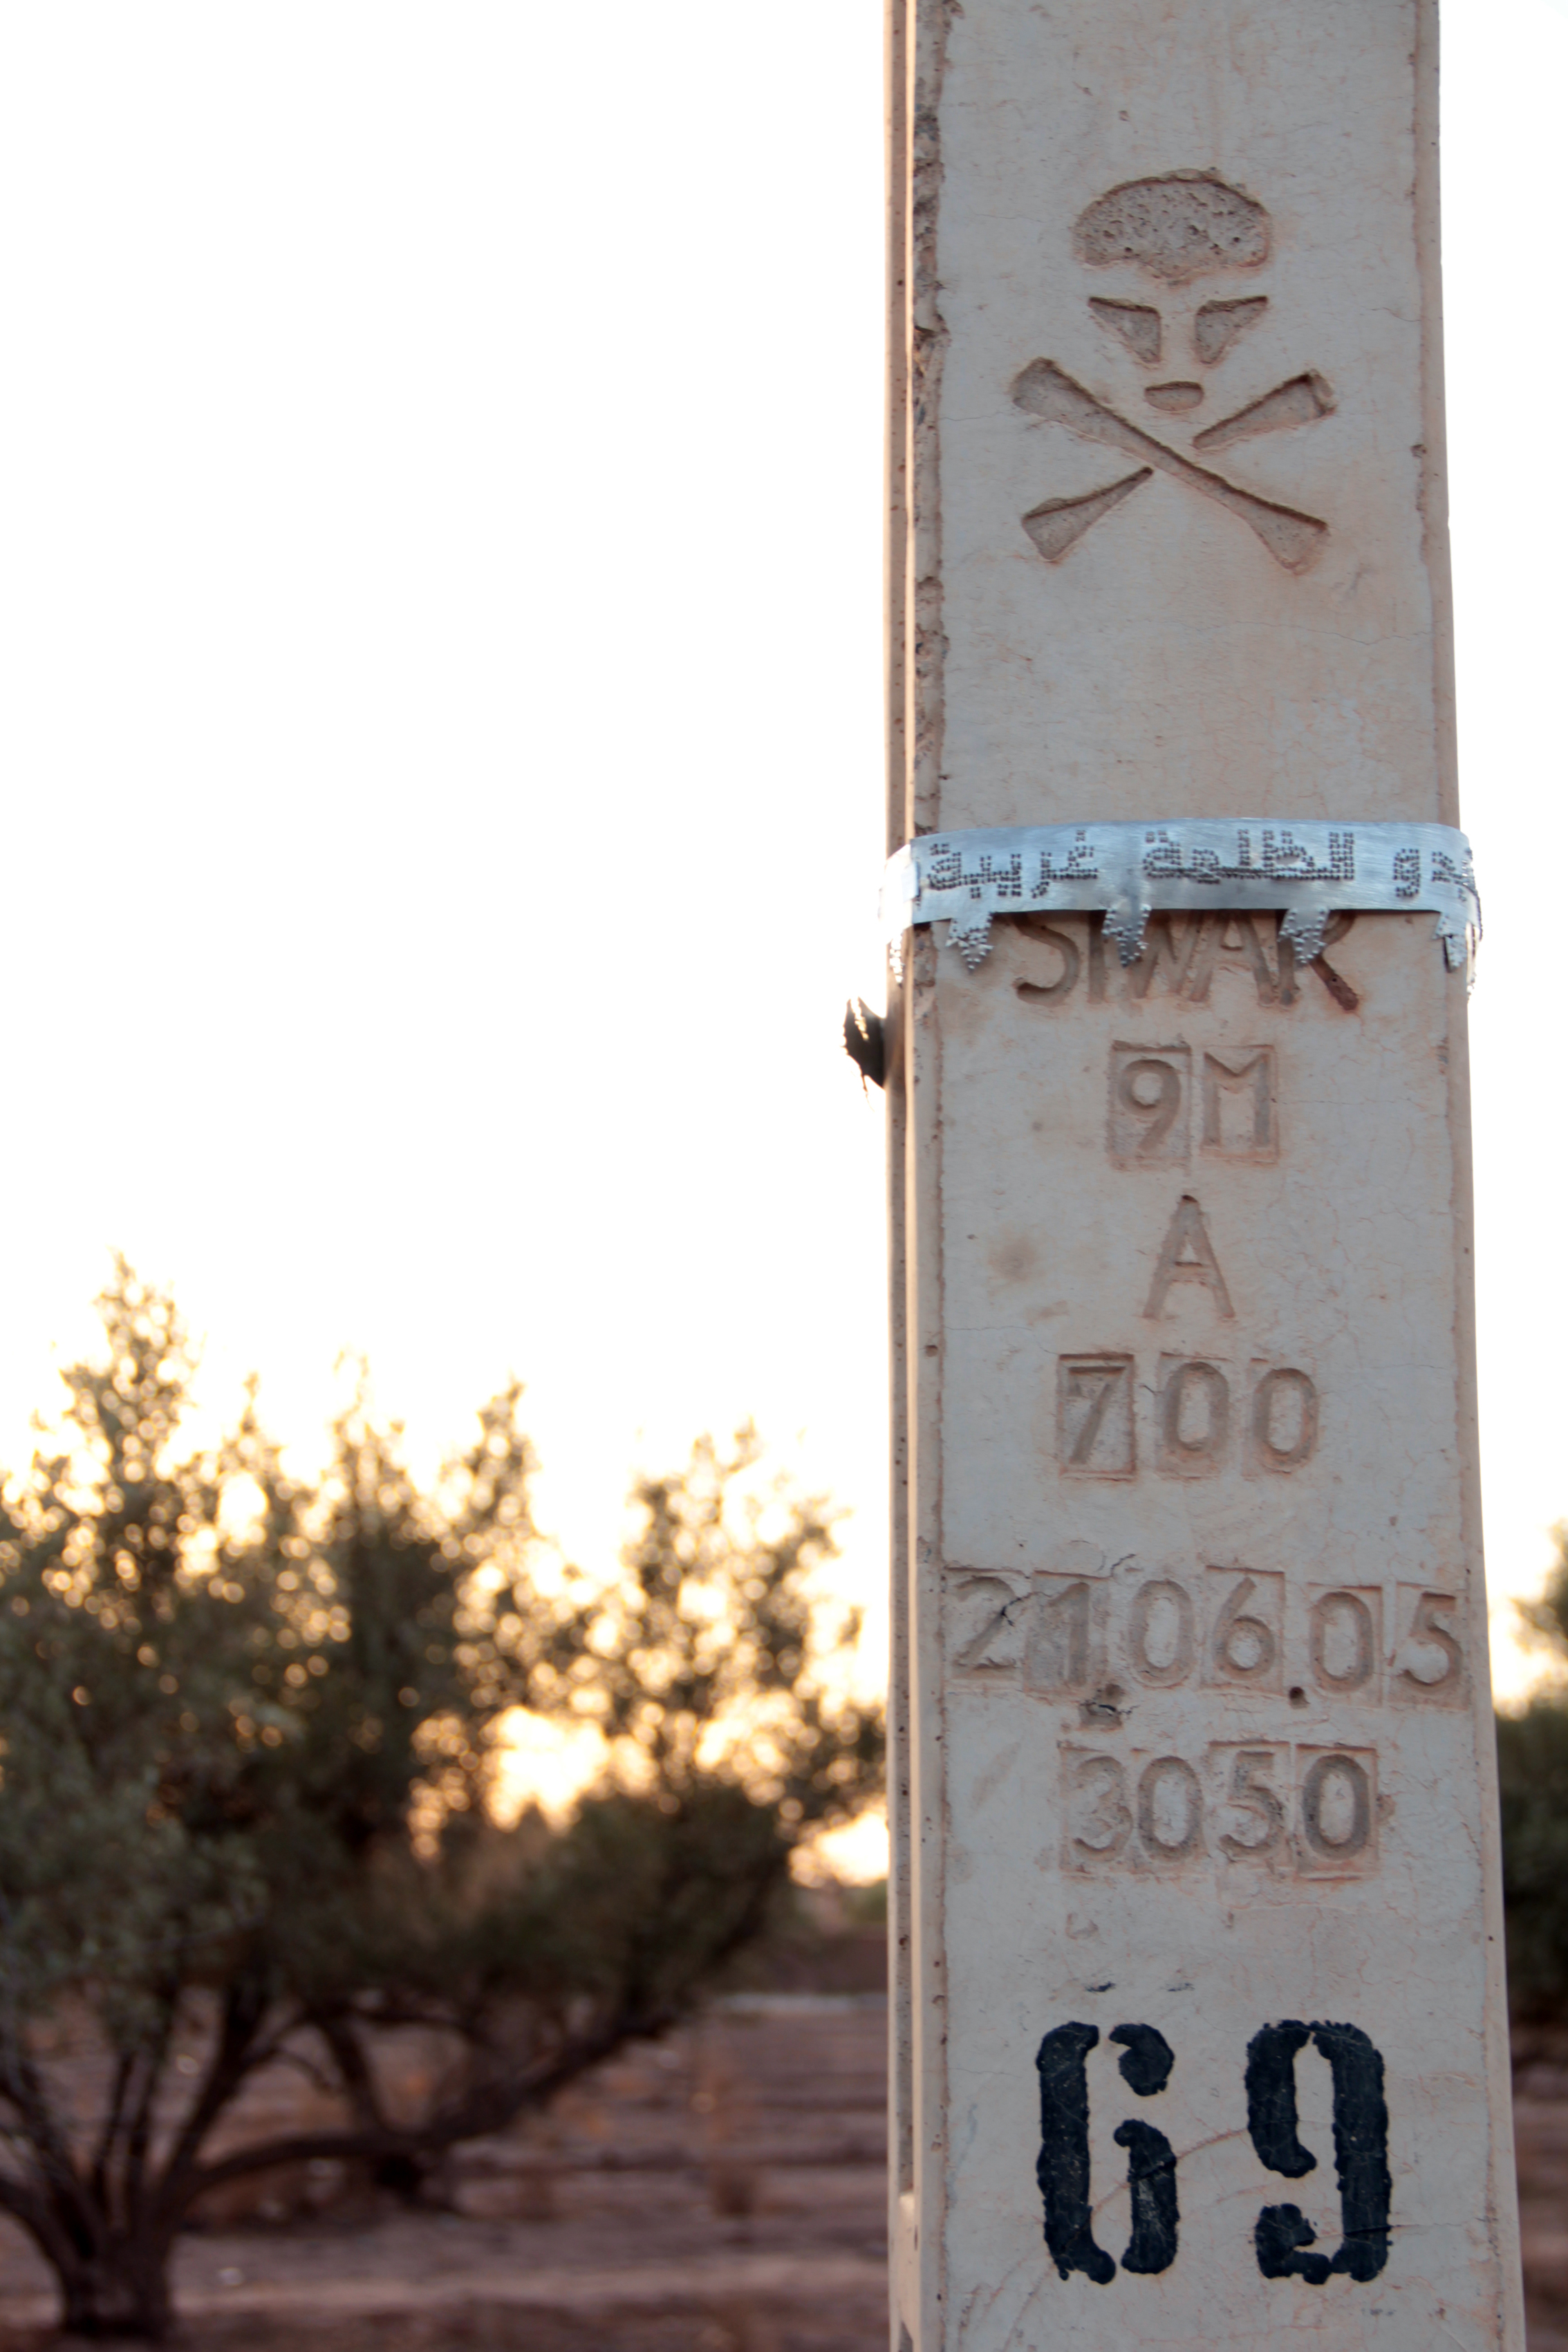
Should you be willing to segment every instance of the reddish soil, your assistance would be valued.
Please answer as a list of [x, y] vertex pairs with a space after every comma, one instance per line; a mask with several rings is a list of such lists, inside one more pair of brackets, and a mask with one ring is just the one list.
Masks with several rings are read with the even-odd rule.
[[[887, 2341], [885, 2265], [885, 2002], [869, 1995], [767, 1994], [733, 2001], [666, 2043], [628, 2053], [563, 2102], [552, 2116], [464, 2150], [447, 2185], [451, 2210], [413, 2215], [374, 2203], [329, 2167], [251, 2185], [249, 2210], [234, 2210], [183, 2241], [175, 2268], [184, 2352], [882, 2352]], [[1516, 2118], [1531, 2352], [1568, 2352], [1568, 2053], [1526, 2053], [1516, 2082]], [[0, 2221], [0, 2352], [61, 2345], [47, 2326], [55, 2305], [47, 2272], [13, 2226]]]
[[[884, 2352], [886, 2323], [886, 2002], [876, 1995], [771, 1994], [739, 1998], [664, 2043], [630, 2051], [559, 2103], [552, 2116], [463, 2149], [445, 2187], [452, 2210], [412, 2215], [370, 2200], [330, 2165], [251, 2184], [249, 2212], [235, 2208], [181, 2242], [174, 2272], [184, 2352]], [[47, 2271], [14, 2226], [0, 2221], [0, 2343], [10, 2352], [46, 2342], [55, 2304]]]
[[1568, 2352], [1568, 2063], [1560, 2053], [1532, 2056], [1521, 2053], [1525, 2063], [1516, 2064], [1514, 2088], [1515, 2137], [1530, 2352]]

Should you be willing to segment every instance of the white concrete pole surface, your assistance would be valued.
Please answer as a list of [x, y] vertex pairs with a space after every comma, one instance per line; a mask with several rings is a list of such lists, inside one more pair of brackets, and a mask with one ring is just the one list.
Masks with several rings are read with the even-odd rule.
[[[887, 1025], [895, 1302], [895, 2345], [911, 2352], [1260, 2352], [1277, 2343], [1414, 2352], [1522, 2345], [1475, 1434], [1464, 981], [1436, 940], [1420, 847], [1396, 853], [1388, 906], [1335, 911], [1334, 892], [1380, 825], [1457, 826], [1443, 456], [1435, 10], [1404, 0], [894, 0], [889, 41], [892, 312], [889, 851], [913, 837], [1007, 826], [1144, 825], [1152, 873], [1185, 877], [1137, 936], [971, 840], [953, 852], [996, 918], [967, 959], [939, 922], [907, 927]], [[1317, 929], [1282, 925], [1306, 872], [1321, 885]], [[1237, 821], [1223, 856], [1192, 850], [1194, 819]], [[1342, 847], [1308, 858], [1299, 841], [1329, 822]], [[1258, 871], [1280, 877], [1277, 911], [1259, 911]]]

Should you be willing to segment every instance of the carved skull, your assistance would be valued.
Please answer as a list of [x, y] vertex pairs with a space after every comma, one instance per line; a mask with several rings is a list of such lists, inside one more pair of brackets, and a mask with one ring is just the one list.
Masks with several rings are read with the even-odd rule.
[[[1251, 437], [1317, 421], [1334, 412], [1336, 395], [1321, 373], [1306, 370], [1205, 428], [1197, 415], [1208, 391], [1202, 373], [1166, 373], [1173, 367], [1215, 370], [1269, 309], [1269, 296], [1251, 290], [1215, 295], [1194, 281], [1258, 269], [1270, 257], [1271, 226], [1264, 206], [1210, 172], [1182, 171], [1119, 184], [1089, 205], [1074, 226], [1078, 257], [1091, 269], [1133, 269], [1159, 289], [1159, 301], [1091, 294], [1088, 305], [1097, 322], [1137, 365], [1142, 403], [1165, 419], [1192, 419], [1190, 447], [1204, 457]], [[1101, 402], [1053, 361], [1041, 358], [1024, 370], [1012, 387], [1014, 402], [1028, 414], [1142, 460], [1138, 471], [1079, 498], [1047, 500], [1024, 516], [1024, 528], [1047, 562], [1060, 562], [1091, 527], [1161, 471], [1239, 515], [1285, 569], [1302, 572], [1315, 561], [1328, 529], [1321, 520], [1277, 504], [1196, 463]]]

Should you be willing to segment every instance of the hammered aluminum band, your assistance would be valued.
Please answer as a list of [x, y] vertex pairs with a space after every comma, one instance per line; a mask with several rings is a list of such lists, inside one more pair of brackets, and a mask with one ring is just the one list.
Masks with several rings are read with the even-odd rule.
[[1235, 819], [970, 829], [922, 836], [896, 851], [884, 870], [880, 907], [883, 931], [895, 943], [910, 925], [948, 920], [950, 940], [973, 971], [989, 951], [992, 917], [1022, 912], [1102, 912], [1124, 965], [1140, 958], [1151, 913], [1166, 909], [1283, 912], [1282, 933], [1303, 962], [1321, 952], [1325, 923], [1334, 911], [1431, 911], [1450, 969], [1472, 966], [1482, 925], [1468, 840], [1461, 831], [1439, 824]]

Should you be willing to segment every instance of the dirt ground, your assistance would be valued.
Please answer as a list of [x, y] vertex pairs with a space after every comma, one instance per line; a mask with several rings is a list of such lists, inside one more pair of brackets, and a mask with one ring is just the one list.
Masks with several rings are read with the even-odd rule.
[[[412, 2216], [365, 2201], [328, 2166], [251, 2190], [251, 2210], [226, 2213], [183, 2241], [175, 2268], [184, 2352], [882, 2352], [887, 2341], [885, 2233], [885, 2002], [875, 1995], [772, 1994], [732, 2001], [667, 2043], [628, 2053], [562, 2103], [551, 2118], [466, 2149], [447, 2187], [451, 2210]], [[1516, 2079], [1516, 2116], [1531, 2352], [1568, 2352], [1568, 2052], [1527, 2054]], [[0, 2352], [64, 2351], [47, 2326], [55, 2306], [47, 2273], [16, 2231], [0, 2221]]]
[[[183, 2240], [174, 2267], [184, 2352], [879, 2352], [886, 2344], [886, 2001], [878, 1995], [776, 1993], [738, 1998], [665, 2042], [632, 2050], [563, 2100], [549, 2118], [464, 2149], [445, 2188], [452, 2210], [411, 2216], [366, 2200], [329, 2165], [258, 2184], [248, 2212], [228, 2211]], [[14, 2352], [46, 2342], [55, 2305], [47, 2273], [15, 2228], [0, 2220], [0, 2348]]]
[[1515, 2138], [1530, 2352], [1568, 2352], [1568, 2053], [1517, 2053], [1514, 2089]]

